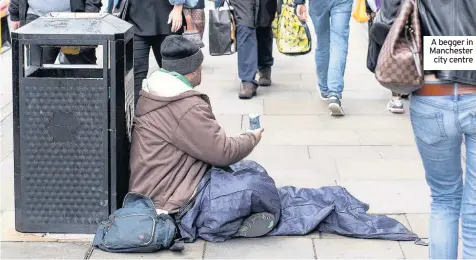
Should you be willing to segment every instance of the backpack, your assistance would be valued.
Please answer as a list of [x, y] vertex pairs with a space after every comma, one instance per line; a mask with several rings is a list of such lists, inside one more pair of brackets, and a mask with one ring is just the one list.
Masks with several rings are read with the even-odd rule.
[[174, 251], [179, 251], [183, 250], [183, 245], [180, 240], [175, 240], [178, 231], [174, 221], [171, 216], [164, 214], [158, 215], [151, 199], [143, 195], [136, 193], [128, 193], [125, 197], [123, 207], [119, 209], [109, 216], [108, 220], [99, 224], [92, 245], [85, 258], [88, 258], [94, 248], [98, 248], [104, 251], [114, 253], [120, 253], [124, 252], [131, 253], [148, 253], [166, 249]]

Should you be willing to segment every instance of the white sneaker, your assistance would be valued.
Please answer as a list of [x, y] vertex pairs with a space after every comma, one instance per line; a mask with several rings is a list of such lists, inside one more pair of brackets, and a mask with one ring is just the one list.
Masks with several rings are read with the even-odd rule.
[[403, 114], [404, 112], [404, 106], [403, 102], [399, 99], [395, 100], [390, 100], [387, 105], [387, 110], [391, 112], [391, 113], [398, 114]]

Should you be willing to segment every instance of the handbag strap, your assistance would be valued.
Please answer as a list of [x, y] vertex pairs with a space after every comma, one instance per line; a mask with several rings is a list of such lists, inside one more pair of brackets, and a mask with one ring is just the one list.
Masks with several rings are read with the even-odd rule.
[[[418, 75], [423, 78], [423, 72], [421, 67], [420, 56], [414, 33], [415, 27], [414, 29], [411, 23], [413, 23], [412, 22], [409, 18], [407, 21], [407, 25], [405, 25], [405, 29], [404, 36], [405, 34], [405, 39], [407, 42], [413, 55], [414, 60]], [[417, 12], [417, 16], [418, 14], [418, 3], [417, 5], [418, 0], [408, 0], [409, 2], [413, 4], [413, 8], [412, 13]]]

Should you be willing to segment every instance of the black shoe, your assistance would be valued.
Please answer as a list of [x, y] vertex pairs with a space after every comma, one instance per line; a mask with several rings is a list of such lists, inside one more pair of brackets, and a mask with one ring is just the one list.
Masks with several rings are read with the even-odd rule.
[[271, 69], [264, 69], [260, 71], [259, 72], [259, 80], [258, 82], [259, 86], [270, 86], [272, 84], [271, 75]]
[[254, 213], [244, 220], [239, 230], [234, 236], [237, 237], [246, 237], [250, 238], [263, 236], [270, 232], [276, 225], [274, 215], [270, 213], [264, 212], [262, 213]]

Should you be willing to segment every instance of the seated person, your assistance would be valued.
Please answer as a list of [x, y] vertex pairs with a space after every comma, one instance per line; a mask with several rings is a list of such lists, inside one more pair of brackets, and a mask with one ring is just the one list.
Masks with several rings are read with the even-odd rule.
[[[197, 187], [204, 176], [213, 167], [227, 166], [237, 163], [249, 155], [260, 140], [263, 129], [259, 129], [245, 133], [236, 137], [229, 137], [216, 121], [209, 102], [209, 98], [204, 94], [193, 89], [201, 83], [201, 67], [204, 57], [199, 47], [181, 36], [171, 35], [166, 38], [161, 46], [162, 62], [162, 69], [154, 72], [143, 82], [135, 113], [130, 162], [131, 172], [130, 191], [146, 195], [152, 199], [159, 213], [172, 214], [178, 213], [180, 208], [187, 204], [195, 194]], [[266, 234], [274, 227], [274, 215], [266, 212], [259, 212], [251, 215], [243, 221], [239, 230], [234, 236], [256, 237]]]
[[301, 188], [289, 186], [277, 188], [274, 181], [258, 163], [244, 160], [259, 142], [263, 129], [248, 132], [236, 137], [228, 137], [215, 119], [207, 96], [193, 89], [201, 83], [201, 67], [203, 55], [199, 47], [181, 36], [172, 35], [166, 38], [161, 47], [163, 69], [152, 73], [143, 83], [135, 114], [130, 163], [131, 168], [130, 191], [146, 195], [153, 200], [158, 213], [173, 215], [184, 241], [192, 242], [199, 238], [213, 242], [220, 242], [236, 237], [303, 235], [317, 231], [361, 238], [379, 238], [395, 240], [419, 240], [417, 236], [396, 220], [384, 216], [367, 214], [369, 206], [350, 195], [343, 187]]

